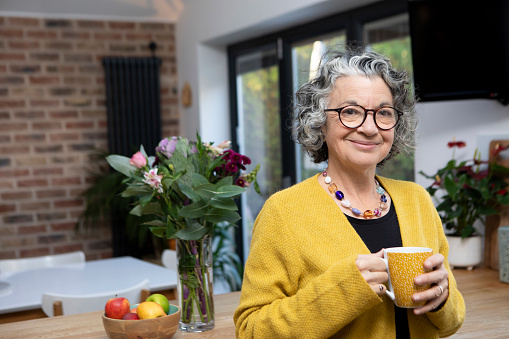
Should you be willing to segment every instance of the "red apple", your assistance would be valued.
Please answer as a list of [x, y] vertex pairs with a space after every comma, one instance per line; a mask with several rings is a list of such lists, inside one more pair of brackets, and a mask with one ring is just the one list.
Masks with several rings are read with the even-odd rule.
[[122, 320], [139, 320], [139, 318], [137, 314], [135, 313], [126, 313], [122, 318]]
[[130, 312], [130, 305], [129, 301], [125, 298], [121, 297], [116, 297], [118, 298], [113, 298], [108, 300], [105, 306], [105, 315], [110, 318], [117, 319], [122, 319], [122, 318], [125, 314]]

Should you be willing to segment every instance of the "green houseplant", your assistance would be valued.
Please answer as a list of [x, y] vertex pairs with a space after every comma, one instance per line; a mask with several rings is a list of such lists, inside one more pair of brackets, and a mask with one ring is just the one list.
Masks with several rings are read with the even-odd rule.
[[[465, 147], [466, 142], [454, 140], [448, 143], [448, 147], [453, 149], [452, 159], [442, 168], [432, 175], [428, 175], [421, 171], [419, 173], [425, 177], [435, 181], [426, 189], [438, 202], [437, 209], [446, 228], [452, 235], [464, 238], [476, 235], [475, 222], [480, 221], [485, 223], [485, 216], [498, 214], [498, 207], [509, 204], [509, 194], [507, 188], [508, 184], [503, 178], [509, 174], [509, 168], [490, 162], [481, 159], [480, 153], [476, 150], [472, 159], [461, 161], [455, 160], [455, 149]], [[501, 148], [495, 151], [500, 152], [505, 149]]]
[[239, 197], [252, 183], [256, 191], [259, 192], [256, 176], [259, 169], [259, 164], [249, 173], [243, 173], [251, 162], [249, 158], [230, 149], [230, 142], [224, 142], [216, 146], [210, 143], [204, 143], [197, 133], [197, 141], [193, 142], [181, 137], [164, 138], [156, 149], [157, 157], [149, 157], [143, 147], [130, 158], [118, 155], [110, 155], [106, 159], [113, 168], [127, 177], [124, 181], [126, 188], [122, 191], [121, 196], [128, 199], [134, 199], [133, 207], [130, 213], [139, 216], [146, 216], [150, 219], [143, 223], [154, 235], [167, 239], [176, 239], [176, 248], [178, 263], [178, 284], [179, 304], [182, 310], [179, 328], [182, 331], [199, 332], [213, 328], [214, 322], [212, 275], [212, 239], [218, 224], [233, 224], [240, 219], [234, 199]]

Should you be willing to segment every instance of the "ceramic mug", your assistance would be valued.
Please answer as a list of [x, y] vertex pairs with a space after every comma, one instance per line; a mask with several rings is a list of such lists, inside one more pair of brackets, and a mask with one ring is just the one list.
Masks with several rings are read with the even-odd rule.
[[424, 268], [424, 261], [433, 254], [431, 248], [417, 247], [396, 247], [384, 249], [384, 258], [382, 259], [386, 265], [386, 269], [389, 276], [387, 290], [386, 294], [393, 300], [396, 306], [404, 308], [416, 308], [424, 305], [427, 301], [415, 302], [411, 299], [414, 293], [424, 291], [430, 288], [430, 285], [423, 285], [417, 286], [414, 282], [415, 277], [430, 271]]

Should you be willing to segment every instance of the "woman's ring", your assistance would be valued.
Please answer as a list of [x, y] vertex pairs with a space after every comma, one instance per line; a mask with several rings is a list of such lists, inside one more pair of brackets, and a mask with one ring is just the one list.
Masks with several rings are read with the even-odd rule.
[[440, 285], [436, 285], [439, 287], [440, 291], [440, 295], [442, 295], [444, 291], [443, 287]]
[[382, 284], [379, 285], [380, 291], [383, 291], [383, 287], [384, 288]]

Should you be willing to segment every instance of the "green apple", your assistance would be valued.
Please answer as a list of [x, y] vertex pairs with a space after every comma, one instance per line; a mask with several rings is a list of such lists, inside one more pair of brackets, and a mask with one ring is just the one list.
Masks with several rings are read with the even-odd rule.
[[152, 294], [145, 300], [147, 301], [151, 301], [155, 302], [161, 306], [166, 314], [168, 314], [169, 310], [169, 302], [165, 295], [159, 294]]

